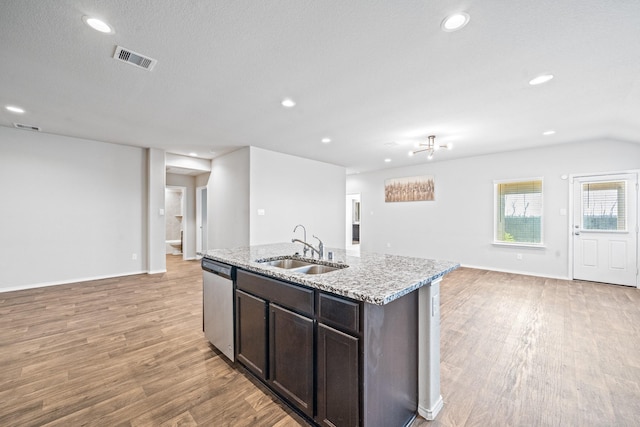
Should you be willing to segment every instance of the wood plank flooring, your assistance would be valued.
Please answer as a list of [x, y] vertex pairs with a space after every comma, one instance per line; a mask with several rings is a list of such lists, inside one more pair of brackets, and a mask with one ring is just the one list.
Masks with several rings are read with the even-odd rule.
[[[0, 293], [0, 426], [306, 426], [303, 420], [279, 402], [243, 369], [231, 366], [203, 337], [201, 310], [201, 271], [198, 262], [184, 262], [178, 257], [168, 256], [168, 274], [142, 275], [6, 293]], [[496, 426], [638, 426], [640, 418], [640, 293], [638, 289], [574, 281], [565, 281], [461, 268], [447, 276], [441, 286], [442, 339], [441, 378], [445, 406], [435, 421], [416, 420], [411, 427]]]
[[435, 421], [416, 420], [412, 427], [501, 426], [640, 426], [640, 289], [586, 282], [550, 279], [461, 268], [445, 278], [441, 286], [441, 345], [441, 391], [446, 404]]
[[198, 261], [184, 262], [179, 257], [167, 256], [168, 273], [160, 275], [142, 275], [5, 293], [0, 293], [0, 426], [292, 426], [305, 425], [302, 420], [281, 404], [242, 369], [236, 369], [208, 344], [202, 333], [201, 271]]

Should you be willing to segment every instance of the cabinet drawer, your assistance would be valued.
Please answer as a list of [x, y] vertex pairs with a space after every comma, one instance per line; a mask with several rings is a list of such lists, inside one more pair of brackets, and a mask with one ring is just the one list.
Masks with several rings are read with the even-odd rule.
[[241, 270], [237, 270], [237, 288], [241, 289], [280, 305], [308, 315], [313, 316], [314, 310], [314, 291], [309, 289], [275, 280], [259, 275]]
[[339, 297], [323, 293], [319, 293], [318, 300], [318, 321], [344, 329], [356, 333], [360, 333], [360, 303]]

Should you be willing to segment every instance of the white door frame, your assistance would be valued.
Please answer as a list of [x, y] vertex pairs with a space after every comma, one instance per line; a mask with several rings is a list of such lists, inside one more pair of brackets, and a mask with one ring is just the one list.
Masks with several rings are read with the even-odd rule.
[[[353, 201], [358, 201], [360, 204], [360, 225], [362, 222], [362, 210], [361, 193], [346, 194], [346, 211], [345, 226], [346, 230], [345, 237], [345, 249], [359, 252], [361, 244], [353, 245], [352, 241], [353, 223], [353, 212], [352, 208], [353, 204]], [[360, 228], [360, 233], [362, 230]]]
[[207, 195], [207, 186], [197, 186], [196, 191], [196, 258], [199, 259], [203, 256], [197, 255], [198, 252], [203, 252], [207, 250], [207, 219], [206, 210], [207, 206], [206, 199], [203, 204], [203, 200]]
[[[613, 175], [634, 174], [640, 182], [640, 168], [633, 170], [629, 170], [605, 172], [593, 173], [582, 173], [569, 175], [569, 198], [568, 203], [569, 207], [568, 234], [568, 263], [569, 279], [574, 280], [574, 240], [573, 236], [574, 206], [574, 183], [575, 179], [583, 178], [598, 177]], [[640, 221], [640, 193], [636, 190], [636, 247], [636, 268], [640, 270], [640, 265], [638, 259], [638, 254], [640, 254], [640, 237], [639, 233]], [[640, 289], [640, 283], [637, 276], [636, 281], [636, 287]]]

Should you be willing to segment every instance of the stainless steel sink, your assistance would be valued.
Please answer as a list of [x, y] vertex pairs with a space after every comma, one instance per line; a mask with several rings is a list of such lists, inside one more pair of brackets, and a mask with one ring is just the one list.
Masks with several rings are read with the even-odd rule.
[[322, 274], [341, 269], [338, 267], [334, 267], [326, 265], [312, 264], [307, 266], [297, 268], [291, 271], [293, 271], [305, 274]]
[[277, 259], [267, 259], [256, 261], [261, 264], [289, 270], [290, 271], [305, 274], [322, 274], [348, 267], [347, 265], [343, 264], [339, 265], [335, 264], [329, 265], [319, 260], [318, 261], [304, 260], [296, 258], [281, 258]]
[[309, 266], [314, 265], [305, 261], [294, 259], [278, 259], [280, 260], [267, 261], [263, 263], [263, 264], [272, 266], [285, 269], [292, 269], [300, 267]]

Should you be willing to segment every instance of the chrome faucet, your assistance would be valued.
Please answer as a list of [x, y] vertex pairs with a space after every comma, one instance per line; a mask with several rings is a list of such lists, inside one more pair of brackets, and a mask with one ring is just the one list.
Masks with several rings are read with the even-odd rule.
[[323, 259], [324, 253], [324, 245], [323, 243], [317, 236], [313, 235], [313, 238], [317, 239], [319, 243], [318, 245], [318, 249], [315, 251], [318, 253], [319, 259]]
[[[311, 250], [311, 258], [313, 258], [313, 254], [316, 253], [318, 254], [318, 259], [322, 259], [323, 257], [323, 243], [318, 239], [320, 243], [318, 249], [317, 249], [312, 245], [299, 239], [298, 239], [293, 238], [292, 241], [294, 243], [300, 243], [304, 245], [304, 252], [306, 257], [306, 252], [307, 250]], [[316, 239], [318, 238], [314, 236]]]
[[294, 243], [300, 243], [304, 245], [304, 253], [306, 257], [306, 254], [307, 250], [311, 250], [311, 258], [313, 258], [313, 256], [314, 252], [320, 254], [320, 252], [314, 247], [310, 244], [299, 239], [292, 239], [293, 244]]
[[301, 243], [303, 243], [304, 247], [303, 250], [303, 254], [306, 258], [307, 254], [307, 251], [310, 249], [306, 246], [310, 246], [306, 241], [306, 228], [301, 224], [297, 224], [299, 225], [296, 225], [293, 231], [295, 233], [299, 226], [300, 228], [301, 226], [304, 232], [304, 238], [303, 236], [304, 241], [300, 241], [300, 240], [294, 238], [292, 241], [294, 243], [297, 241]]

